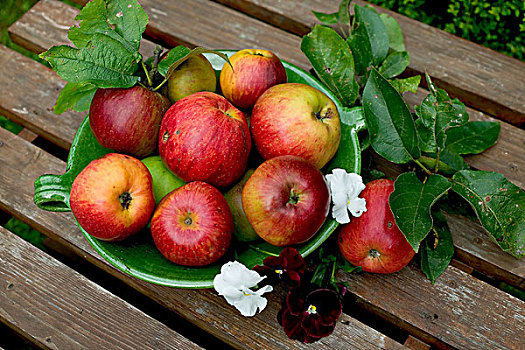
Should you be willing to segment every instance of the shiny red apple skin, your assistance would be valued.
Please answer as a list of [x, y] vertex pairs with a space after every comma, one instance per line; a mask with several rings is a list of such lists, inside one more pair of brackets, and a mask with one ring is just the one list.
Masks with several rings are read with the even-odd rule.
[[169, 260], [177, 264], [187, 266], [202, 266], [214, 263], [226, 253], [229, 247], [234, 227], [232, 215], [226, 201], [221, 193], [214, 187], [204, 182], [196, 181], [187, 184], [173, 191], [162, 200], [155, 211], [151, 223], [151, 231], [155, 244], [160, 252]]
[[130, 154], [140, 158], [150, 155], [157, 149], [158, 132], [163, 115], [171, 104], [165, 96], [141, 86], [137, 85], [131, 88], [112, 88], [100, 89], [96, 91], [90, 106], [89, 115], [89, 121], [92, 132], [99, 143], [104, 147], [109, 148], [117, 152]]
[[286, 71], [280, 59], [271, 51], [259, 49], [244, 49], [237, 52], [229, 58], [233, 68], [228, 64], [224, 64], [220, 76], [220, 84], [223, 95], [236, 106], [240, 108], [247, 109], [251, 108], [262, 94], [270, 87], [287, 81]]
[[122, 240], [136, 233], [146, 226], [150, 219], [155, 206], [151, 176], [145, 165], [137, 159], [127, 155], [111, 153], [92, 161], [80, 172], [73, 182], [70, 194], [70, 207], [77, 221], [86, 232], [99, 239], [107, 241], [115, 241]]
[[252, 111], [250, 128], [256, 148], [264, 159], [268, 159], [282, 155], [294, 155], [305, 159], [320, 169], [334, 156], [339, 146], [341, 135], [341, 130], [339, 114], [336, 105], [328, 96], [319, 90], [308, 85], [296, 83], [288, 83], [274, 86], [267, 90], [257, 101]]
[[367, 211], [357, 218], [351, 218], [351, 222], [342, 226], [339, 232], [338, 242], [341, 253], [353, 265], [362, 267], [363, 271], [386, 274], [399, 271], [409, 263], [415, 254], [413, 249], [397, 226], [389, 206], [389, 197], [394, 188], [394, 182], [385, 178], [368, 183], [359, 196], [366, 200]]
[[223, 97], [211, 92], [198, 92], [180, 100], [167, 111], [162, 121], [159, 136], [159, 153], [166, 166], [185, 182], [196, 181], [205, 181], [215, 186], [224, 187], [233, 183], [243, 175], [251, 148], [251, 139], [247, 122], [244, 114]]
[[245, 185], [242, 192], [242, 203], [244, 211], [249, 221], [256, 232], [264, 241], [276, 246], [284, 246], [302, 243], [312, 238], [324, 222], [329, 210], [329, 190], [321, 172], [310, 163], [296, 156], [279, 156], [266, 161], [257, 168]]

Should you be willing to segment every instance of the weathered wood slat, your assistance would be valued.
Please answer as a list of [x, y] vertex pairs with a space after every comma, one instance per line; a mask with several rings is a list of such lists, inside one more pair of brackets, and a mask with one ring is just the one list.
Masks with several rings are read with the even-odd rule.
[[[9, 29], [11, 34], [16, 33], [20, 36], [25, 35], [25, 42], [33, 43], [27, 47], [38, 46], [40, 51], [62, 42], [68, 42], [67, 35], [68, 22], [63, 20], [71, 11], [71, 7], [56, 0], [45, 0], [37, 4]], [[525, 187], [525, 157], [516, 157], [525, 146], [525, 131], [502, 122], [501, 136], [497, 146], [479, 155], [468, 157], [469, 165], [484, 170], [493, 170], [501, 173], [520, 187]], [[410, 106], [418, 105], [428, 92], [420, 88], [417, 95], [406, 94], [405, 99]], [[472, 120], [480, 120], [495, 121], [495, 119], [473, 109], [467, 109]], [[304, 56], [302, 56], [301, 67], [308, 69], [309, 64]], [[61, 20], [62, 28], [50, 24]], [[201, 38], [199, 42], [192, 42], [193, 45], [205, 45]], [[281, 43], [277, 48], [282, 51], [286, 50]], [[44, 37], [38, 35], [41, 33], [47, 33]], [[298, 39], [296, 37], [296, 45], [300, 45]], [[49, 102], [54, 104], [54, 100]], [[178, 31], [173, 33], [177, 35]], [[20, 28], [24, 29], [23, 33]]]
[[[272, 293], [269, 298], [269, 305], [262, 313], [252, 318], [243, 317], [212, 290], [186, 290], [159, 286], [138, 280], [116, 270], [98, 255], [83, 237], [70, 213], [53, 213], [37, 209], [33, 203], [33, 182], [42, 173], [62, 173], [65, 169], [65, 163], [9, 132], [0, 128], [0, 163], [2, 167], [0, 174], [0, 210], [7, 212], [32, 226], [49, 237], [60, 242], [91, 263], [115, 276], [150, 298], [215, 336], [237, 348], [306, 349], [308, 345], [290, 341], [277, 323], [276, 316], [281, 302], [279, 294]], [[320, 348], [333, 349], [347, 349], [353, 347], [359, 349], [375, 348], [379, 349], [400, 348], [398, 343], [356, 320], [345, 316], [337, 326], [333, 336], [325, 338], [317, 344]]]
[[0, 226], [0, 285], [0, 318], [18, 333], [40, 347], [55, 349], [133, 348], [140, 344], [141, 349], [200, 349], [200, 347], [96, 284]]
[[[13, 23], [9, 29], [9, 32], [12, 40], [19, 45], [27, 48], [36, 53], [40, 53], [50, 48], [45, 44], [50, 40], [56, 45], [72, 45], [67, 36], [67, 32], [71, 26], [78, 23], [75, 19], [79, 12], [79, 10], [71, 6], [64, 7], [60, 1], [42, 0], [38, 2], [17, 21]], [[156, 45], [148, 41], [141, 41], [140, 53], [145, 57], [151, 56]], [[28, 38], [34, 38], [29, 41]]]
[[[508, 295], [502, 291], [484, 283], [454, 267], [450, 266], [432, 287], [415, 263], [411, 263], [399, 273], [384, 276], [375, 274], [343, 275], [349, 282], [351, 291], [359, 296], [357, 303], [389, 320], [394, 315], [403, 321], [403, 327], [426, 343], [439, 347], [450, 346], [461, 349], [521, 349], [525, 343], [525, 302]], [[389, 298], [384, 297], [385, 291], [388, 291]], [[423, 328], [428, 333], [420, 333]]]
[[[411, 55], [410, 71], [420, 73], [427, 72], [434, 78], [438, 85], [471, 106], [521, 127], [525, 127], [525, 101], [522, 97], [525, 93], [525, 63], [427, 25], [391, 11], [375, 6], [378, 11], [387, 13], [395, 18], [399, 23], [403, 32], [407, 49]], [[340, 0], [310, 0], [297, 2], [274, 0], [259, 1], [251, 0], [215, 0], [247, 13], [279, 27], [300, 35], [306, 34], [313, 25], [318, 22], [311, 10], [330, 13], [337, 11]], [[165, 1], [155, 1], [156, 6], [162, 6]], [[369, 4], [363, 1], [355, 1], [360, 4]]]
[[[462, 252], [461, 257], [479, 269], [515, 285], [523, 285], [525, 280], [525, 271], [522, 263], [514, 259], [509, 255], [501, 252], [480, 227], [472, 224], [464, 218], [452, 217], [451, 226], [459, 228], [455, 233], [457, 251]], [[520, 156], [523, 149], [521, 145], [525, 145], [525, 131], [503, 122], [499, 143], [487, 151], [479, 155], [468, 157], [468, 160], [472, 166], [482, 169], [498, 171], [502, 173], [521, 187], [525, 187], [525, 159]], [[67, 113], [58, 117], [53, 114], [43, 111], [41, 115], [46, 117], [36, 126], [41, 129], [53, 127], [55, 138], [63, 137], [62, 144], [70, 144], [76, 129], [74, 125], [79, 124], [82, 116], [77, 113]], [[56, 4], [48, 11], [46, 5], [39, 8], [48, 18], [61, 17], [62, 13], [58, 9], [68, 8], [66, 4], [51, 0], [47, 0], [44, 4]], [[419, 103], [426, 94], [424, 90], [420, 89], [417, 95], [409, 94], [405, 96], [407, 103], [412, 106]], [[493, 121], [494, 119], [478, 111], [467, 109], [473, 120], [488, 120]], [[19, 75], [24, 73], [17, 70], [7, 69], [5, 75], [1, 75], [2, 65], [0, 65], [0, 80], [12, 81], [9, 76], [14, 72]], [[49, 89], [64, 83], [56, 76], [45, 76], [50, 85]], [[33, 61], [17, 56], [16, 60], [31, 66], [42, 67]], [[43, 106], [48, 106], [54, 103], [54, 95], [41, 100]], [[27, 79], [36, 76], [38, 68], [25, 69], [29, 75]], [[36, 120], [23, 114], [18, 114], [17, 118], [22, 119], [27, 118], [26, 124]], [[47, 48], [54, 44], [51, 40], [47, 40], [40, 43]], [[20, 104], [24, 103], [24, 94], [13, 100]], [[66, 123], [72, 118], [77, 118], [75, 124], [71, 125]], [[23, 26], [31, 29], [31, 22], [24, 22]], [[5, 103], [0, 95], [0, 111]], [[20, 19], [31, 21], [31, 15]], [[38, 17], [42, 17], [36, 10], [33, 14]], [[55, 34], [49, 37], [58, 37], [61, 35]], [[27, 32], [38, 32], [32, 29]], [[44, 30], [49, 33], [53, 29]], [[64, 30], [61, 36], [65, 37]], [[199, 42], [195, 45], [204, 45]], [[0, 50], [0, 62], [2, 56]], [[483, 254], [486, 249], [487, 254]]]

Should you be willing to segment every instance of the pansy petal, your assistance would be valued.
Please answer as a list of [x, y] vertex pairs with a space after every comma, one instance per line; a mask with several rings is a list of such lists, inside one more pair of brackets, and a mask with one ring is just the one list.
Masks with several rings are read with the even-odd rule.
[[354, 217], [360, 217], [363, 213], [367, 211], [366, 204], [366, 200], [363, 198], [356, 197], [356, 198], [350, 200], [348, 204], [348, 209]]
[[345, 187], [347, 190], [348, 199], [349, 198], [351, 199], [358, 196], [365, 187], [365, 186], [360, 175], [353, 173], [348, 173], [350, 174], [346, 174], [345, 183]]
[[222, 266], [221, 273], [226, 283], [235, 286], [239, 287], [244, 286], [249, 288], [254, 286], [258, 284], [263, 278], [257, 272], [249, 269], [243, 264], [236, 261], [232, 261], [234, 262], [229, 262]]
[[256, 315], [257, 310], [262, 311], [266, 307], [267, 303], [267, 299], [256, 294], [252, 294], [237, 301], [234, 305], [241, 313], [244, 316], [248, 317]]

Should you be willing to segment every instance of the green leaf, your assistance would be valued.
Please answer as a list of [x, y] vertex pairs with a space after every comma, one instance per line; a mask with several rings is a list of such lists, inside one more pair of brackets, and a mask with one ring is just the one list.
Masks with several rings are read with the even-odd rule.
[[392, 17], [384, 13], [379, 14], [379, 15], [385, 26], [388, 34], [389, 44], [389, 48], [393, 51], [404, 51], [406, 50], [403, 37], [402, 31], [397, 21]]
[[[351, 141], [355, 140], [356, 126], [361, 123], [364, 123], [364, 119], [362, 107], [347, 108], [343, 107], [340, 115], [341, 127], [341, 137], [340, 146], [335, 155], [326, 166], [326, 174], [336, 168], [340, 168], [344, 169], [348, 172], [355, 172], [355, 166], [356, 162], [355, 155], [355, 151], [351, 151], [353, 142]], [[359, 143], [355, 146], [359, 147]]]
[[138, 51], [143, 31], [144, 33], [148, 20], [148, 16], [140, 4], [135, 0], [112, 0], [107, 2], [108, 15], [108, 19], [111, 24], [115, 26], [115, 31], [133, 45], [134, 49]]
[[178, 46], [169, 51], [169, 52], [165, 59], [161, 60], [159, 63], [158, 69], [159, 73], [163, 75], [167, 79], [176, 68], [185, 61], [192, 57], [197, 56], [201, 54], [206, 53], [214, 54], [220, 57], [225, 61], [232, 66], [227, 55], [221, 52], [204, 48], [202, 47], [197, 47], [191, 50], [183, 46]]
[[386, 78], [392, 78], [404, 72], [410, 61], [410, 57], [408, 52], [404, 51], [400, 52], [394, 52], [390, 53], [382, 64], [379, 68], [379, 72]]
[[338, 18], [339, 22], [348, 28], [350, 28], [350, 14], [349, 7], [351, 0], [342, 0], [339, 5], [338, 12]]
[[[81, 22], [78, 26], [72, 26], [69, 31], [68, 36], [69, 38], [77, 48], [81, 48], [86, 47], [95, 33], [106, 35], [118, 41], [129, 51], [138, 55], [141, 36], [145, 29], [148, 19], [147, 15], [139, 4], [135, 1], [112, 0], [106, 3], [104, 0], [93, 0], [85, 5], [75, 19]], [[122, 15], [119, 14], [122, 10]]]
[[[441, 89], [437, 89], [426, 73], [427, 82], [431, 92], [422, 102], [419, 106], [415, 106], [415, 110], [416, 114], [419, 118], [419, 122], [416, 121], [420, 135], [421, 143], [426, 145], [424, 148], [426, 152], [437, 152], [437, 148], [444, 149], [447, 137], [447, 131], [451, 128], [463, 125], [468, 122], [469, 117], [464, 104], [457, 99], [451, 99], [445, 91]], [[422, 126], [428, 130], [422, 130]]]
[[452, 189], [470, 203], [482, 225], [501, 248], [517, 258], [525, 256], [525, 193], [518, 187], [509, 181], [501, 174], [488, 171], [480, 171], [462, 170], [454, 175], [452, 179]]
[[316, 25], [309, 34], [303, 37], [301, 43], [301, 49], [309, 60], [319, 78], [336, 96], [344, 106], [349, 107], [353, 105], [358, 95], [359, 87], [355, 79], [354, 70], [354, 62], [352, 53], [343, 38], [332, 29], [324, 26]]
[[383, 22], [377, 13], [371, 8], [355, 5], [355, 19], [356, 27], [348, 39], [348, 43], [352, 50], [354, 56], [357, 75], [365, 75], [371, 66], [378, 67], [384, 61], [387, 56], [389, 47], [389, 40], [387, 31]]
[[420, 157], [419, 141], [413, 119], [408, 108], [399, 94], [390, 84], [387, 80], [380, 75], [376, 70], [372, 70], [363, 92], [363, 109], [370, 136], [373, 149], [380, 155], [390, 161], [396, 163], [401, 164]]
[[94, 34], [87, 46], [80, 49], [73, 48], [68, 46], [56, 46], [41, 54], [40, 57], [47, 60], [60, 77], [69, 82], [76, 83], [90, 83], [95, 85], [100, 88], [119, 87], [123, 88], [132, 87], [138, 81], [138, 77], [133, 75], [137, 67], [137, 58], [118, 41], [108, 36], [101, 34]]
[[[456, 172], [460, 170], [464, 170], [469, 169], [469, 165], [460, 155], [445, 148], [446, 149], [441, 150], [439, 156], [439, 165], [438, 169], [443, 173], [448, 175], [452, 175]], [[424, 165], [434, 169], [437, 158], [437, 153], [427, 153], [419, 159]]]
[[446, 149], [447, 149], [458, 154], [477, 154], [482, 152], [496, 143], [498, 139], [501, 126], [499, 122], [479, 121], [472, 121], [458, 127], [451, 128], [446, 131], [447, 136], [446, 143]]
[[332, 25], [338, 23], [339, 19], [338, 16], [338, 12], [332, 13], [325, 13], [313, 11], [312, 12], [319, 21], [323, 24], [328, 25]]
[[[343, 260], [342, 266], [338, 266], [338, 268], [343, 269], [344, 272], [347, 273], [357, 273], [362, 271], [362, 267], [360, 266], [355, 266], [353, 265], [343, 258], [344, 262]], [[342, 265], [340, 264], [338, 263], [338, 265]]]
[[54, 114], [61, 114], [69, 109], [80, 112], [86, 111], [89, 109], [91, 101], [96, 90], [97, 89], [95, 85], [88, 83], [74, 83], [68, 82], [61, 91], [56, 101], [54, 108]]
[[416, 93], [419, 86], [421, 80], [421, 76], [417, 75], [418, 76], [413, 76], [408, 78], [402, 79], [395, 79], [389, 80], [390, 84], [401, 94], [405, 92], [409, 91], [415, 94]]
[[422, 183], [417, 177], [414, 172], [400, 174], [394, 183], [394, 191], [390, 194], [389, 203], [397, 225], [415, 251], [418, 251], [420, 243], [427, 235], [431, 229], [433, 224], [431, 213], [431, 209], [433, 204], [450, 189], [451, 185], [449, 181], [443, 176], [435, 174], [429, 175], [426, 182]]
[[453, 239], [444, 215], [439, 211], [433, 211], [432, 214], [435, 233], [427, 236], [425, 240], [421, 244], [421, 268], [433, 285], [437, 278], [445, 271], [453, 256], [454, 250]]

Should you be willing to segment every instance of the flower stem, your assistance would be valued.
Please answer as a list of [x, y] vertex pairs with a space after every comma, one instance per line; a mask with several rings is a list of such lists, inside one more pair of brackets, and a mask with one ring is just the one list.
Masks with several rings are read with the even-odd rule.
[[433, 173], [427, 169], [419, 160], [415, 159], [414, 158], [414, 162], [420, 166], [428, 175], [430, 175]]
[[256, 251], [264, 253], [271, 256], [277, 257], [280, 255], [272, 252], [266, 251], [262, 249], [251, 244], [247, 246], [251, 247], [250, 248]]

